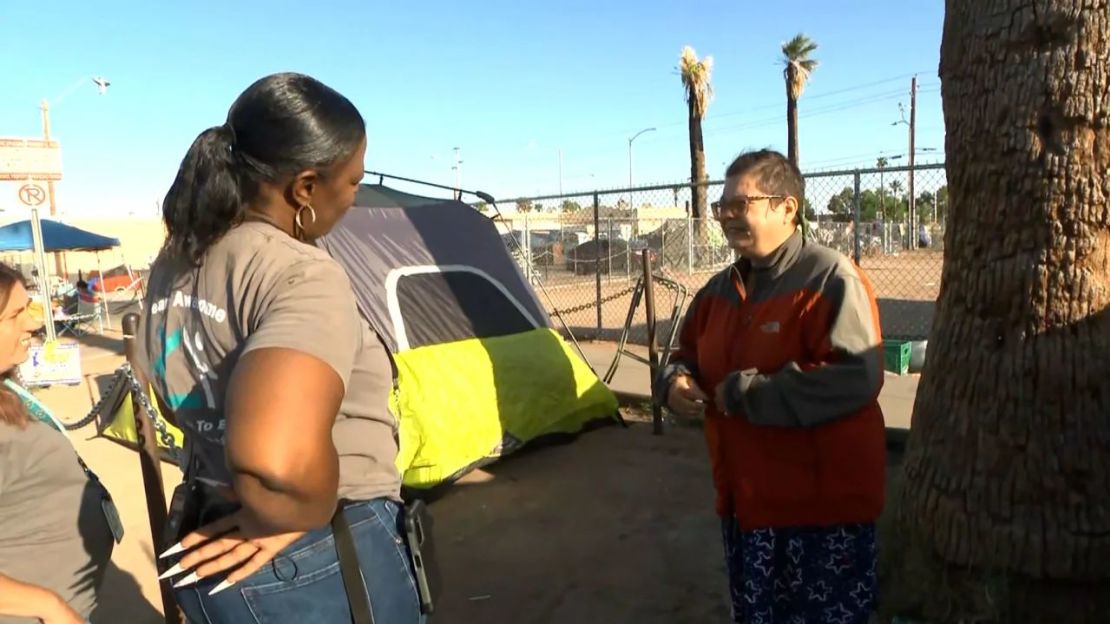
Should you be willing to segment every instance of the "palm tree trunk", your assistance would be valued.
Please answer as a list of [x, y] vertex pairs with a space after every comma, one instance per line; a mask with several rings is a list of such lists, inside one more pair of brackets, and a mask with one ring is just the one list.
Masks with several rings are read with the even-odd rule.
[[788, 138], [788, 158], [795, 166], [799, 166], [798, 129], [798, 103], [794, 95], [792, 87], [796, 78], [797, 68], [792, 65], [788, 65], [786, 72], [787, 114]]
[[691, 209], [691, 216], [695, 223], [699, 245], [705, 241], [707, 206], [707, 186], [701, 183], [707, 181], [701, 116], [697, 114], [692, 97], [688, 110], [690, 156], [691, 164], [691, 196], [692, 200]]
[[1110, 188], [1110, 132], [1106, 115], [1110, 85], [1110, 24], [1104, 0], [1043, 0], [1032, 7], [1026, 0], [948, 0], [941, 55], [951, 227], [946, 228], [943, 281], [916, 403], [897, 508], [897, 549], [889, 556], [902, 566], [887, 597], [916, 594], [919, 608], [901, 607], [927, 621], [1032, 622], [1110, 622], [1110, 352], [1110, 207], [1105, 189]]

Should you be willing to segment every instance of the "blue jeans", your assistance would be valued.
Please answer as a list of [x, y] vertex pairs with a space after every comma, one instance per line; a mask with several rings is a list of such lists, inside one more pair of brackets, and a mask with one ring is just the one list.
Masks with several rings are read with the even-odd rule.
[[[203, 580], [195, 585], [176, 590], [176, 596], [189, 622], [197, 624], [250, 624], [293, 623], [350, 624], [352, 617], [341, 575], [331, 525], [308, 533], [289, 546], [270, 563], [243, 581], [213, 596], [207, 594], [221, 581], [221, 574]], [[423, 624], [425, 619], [421, 612], [407, 547], [402, 537], [402, 507], [395, 502], [383, 499], [352, 503], [345, 508], [375, 618], [376, 624]]]

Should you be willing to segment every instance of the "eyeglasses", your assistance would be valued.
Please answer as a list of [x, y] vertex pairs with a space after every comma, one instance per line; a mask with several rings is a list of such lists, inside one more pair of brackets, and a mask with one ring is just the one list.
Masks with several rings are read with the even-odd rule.
[[751, 196], [737, 196], [732, 198], [726, 202], [722, 200], [714, 201], [711, 205], [714, 217], [719, 217], [726, 213], [734, 215], [739, 215], [746, 214], [752, 203], [760, 200], [785, 199], [787, 196], [777, 195], [755, 195]]

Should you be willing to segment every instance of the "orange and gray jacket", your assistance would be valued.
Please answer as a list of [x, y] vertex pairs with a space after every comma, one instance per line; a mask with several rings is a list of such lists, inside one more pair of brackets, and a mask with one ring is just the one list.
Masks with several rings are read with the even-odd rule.
[[[781, 526], [823, 526], [876, 520], [883, 507], [885, 472], [885, 428], [878, 397], [884, 378], [882, 343], [877, 304], [870, 281], [854, 263], [840, 253], [805, 240], [797, 232], [766, 261], [756, 264], [742, 259], [716, 275], [695, 295], [680, 331], [678, 348], [654, 384], [655, 399], [664, 403], [675, 374], [690, 374], [709, 397], [705, 430], [717, 495], [717, 512], [722, 515], [735, 515], [743, 530]], [[724, 383], [725, 413], [712, 405], [716, 387]]]

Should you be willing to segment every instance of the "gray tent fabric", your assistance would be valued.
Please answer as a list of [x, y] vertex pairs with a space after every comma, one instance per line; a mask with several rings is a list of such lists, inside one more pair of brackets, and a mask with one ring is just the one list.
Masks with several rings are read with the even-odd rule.
[[345, 268], [352, 282], [359, 307], [393, 352], [475, 337], [482, 338], [512, 334], [540, 327], [551, 327], [549, 316], [512, 258], [492, 222], [469, 205], [455, 200], [420, 197], [378, 185], [365, 185], [359, 190], [355, 205], [331, 232], [316, 242]]

